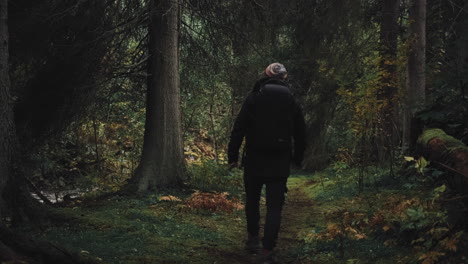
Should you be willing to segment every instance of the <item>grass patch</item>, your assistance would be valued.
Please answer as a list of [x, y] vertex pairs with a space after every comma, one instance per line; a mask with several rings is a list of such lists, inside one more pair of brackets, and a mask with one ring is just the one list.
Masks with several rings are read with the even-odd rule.
[[[446, 188], [415, 183], [413, 188], [403, 188], [398, 182], [404, 183], [402, 179], [389, 179], [389, 174], [382, 170], [380, 174], [373, 176], [374, 180], [370, 183], [377, 188], [365, 188], [363, 192], [358, 193], [358, 186], [351, 181], [346, 181], [335, 175], [329, 175], [334, 171], [329, 169], [309, 177], [299, 176], [290, 179], [290, 186], [314, 201], [314, 206], [310, 209], [315, 211], [313, 217], [303, 218], [311, 224], [297, 234], [304, 240], [304, 244], [288, 252], [296, 258], [302, 260], [298, 263], [383, 263], [452, 263], [449, 261], [463, 261], [462, 252], [450, 247], [452, 242], [456, 244], [458, 250], [466, 244], [461, 237], [466, 235], [448, 222], [448, 215], [439, 199]], [[352, 175], [356, 171], [347, 168], [337, 172], [343, 175]]]
[[102, 263], [198, 263], [206, 263], [203, 261], [217, 261], [210, 255], [209, 248], [228, 248], [232, 246], [233, 234], [244, 226], [241, 218], [242, 212], [223, 213], [203, 212], [187, 209], [182, 202], [155, 201], [160, 195], [147, 195], [149, 196], [131, 198], [127, 197], [115, 197], [91, 206], [57, 209], [61, 214], [77, 218], [73, 223], [65, 223], [61, 226], [52, 227], [39, 234], [33, 234], [38, 238], [57, 244], [74, 251], [78, 251], [102, 259]]

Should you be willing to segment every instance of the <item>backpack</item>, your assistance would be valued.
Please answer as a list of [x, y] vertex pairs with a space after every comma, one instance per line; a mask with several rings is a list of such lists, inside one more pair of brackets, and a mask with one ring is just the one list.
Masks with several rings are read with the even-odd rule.
[[256, 150], [267, 151], [285, 151], [291, 149], [291, 139], [293, 131], [293, 113], [295, 102], [289, 86], [283, 81], [274, 79], [270, 79], [263, 83], [257, 91], [254, 91], [252, 108], [251, 112], [252, 118], [252, 122], [250, 128], [247, 132], [247, 142], [248, 146]]

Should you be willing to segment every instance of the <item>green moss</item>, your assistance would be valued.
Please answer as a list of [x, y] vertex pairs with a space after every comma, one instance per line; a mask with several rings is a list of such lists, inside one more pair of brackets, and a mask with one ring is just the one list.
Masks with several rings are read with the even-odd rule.
[[464, 144], [463, 142], [451, 136], [446, 134], [442, 129], [436, 129], [426, 129], [418, 139], [417, 143], [422, 146], [426, 146], [430, 140], [434, 139], [435, 138], [439, 138], [444, 141], [445, 144], [448, 150], [451, 151], [458, 149], [463, 149], [468, 150], [468, 149]]

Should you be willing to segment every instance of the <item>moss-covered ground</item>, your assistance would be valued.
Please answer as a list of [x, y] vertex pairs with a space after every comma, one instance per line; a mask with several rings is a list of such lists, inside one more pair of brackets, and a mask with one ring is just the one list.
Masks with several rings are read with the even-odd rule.
[[[76, 204], [70, 207], [57, 209], [59, 213], [75, 219], [59, 226], [54, 226], [35, 234], [37, 238], [47, 240], [74, 251], [100, 259], [104, 263], [258, 263], [258, 257], [246, 254], [243, 249], [245, 234], [245, 219], [243, 210], [224, 212], [188, 208], [185, 202], [190, 193], [167, 192], [137, 197], [121, 197], [117, 196], [97, 202]], [[397, 227], [382, 225], [375, 219], [377, 212], [389, 204], [390, 200], [397, 204], [410, 198], [399, 190], [391, 188], [367, 191], [358, 195], [354, 187], [347, 191], [340, 187], [338, 182], [319, 173], [312, 175], [294, 175], [289, 178], [287, 200], [284, 208], [282, 225], [277, 250], [281, 263], [418, 263], [418, 256], [406, 245], [400, 245], [385, 233]], [[363, 230], [371, 223], [380, 231], [367, 233]], [[182, 201], [166, 201], [160, 197], [171, 195], [178, 197]]]

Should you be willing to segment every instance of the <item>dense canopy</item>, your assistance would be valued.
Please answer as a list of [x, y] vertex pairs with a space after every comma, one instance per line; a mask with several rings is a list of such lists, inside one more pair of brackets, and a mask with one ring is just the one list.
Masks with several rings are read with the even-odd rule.
[[289, 263], [465, 263], [467, 241], [468, 152], [468, 5], [465, 0], [269, 0], [104, 0], [0, 0], [0, 263], [228, 263], [256, 263], [255, 259], [242, 253], [244, 199], [241, 169], [229, 170], [226, 153], [231, 129], [243, 102], [269, 64], [275, 62], [284, 64], [288, 73], [288, 83], [305, 116], [307, 142], [303, 164], [294, 169], [288, 185], [290, 190], [283, 214], [288, 223], [279, 242], [279, 258]]

